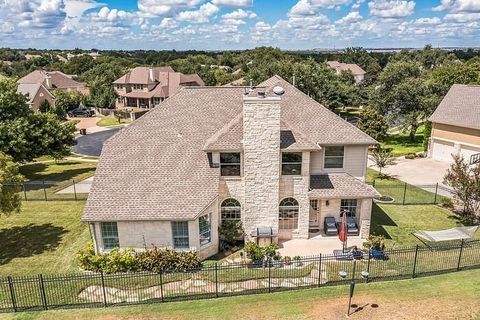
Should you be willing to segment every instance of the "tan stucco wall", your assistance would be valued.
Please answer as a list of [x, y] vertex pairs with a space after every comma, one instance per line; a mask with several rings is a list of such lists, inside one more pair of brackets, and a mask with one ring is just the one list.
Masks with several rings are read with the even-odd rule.
[[432, 138], [436, 138], [443, 139], [480, 146], [480, 130], [476, 129], [465, 128], [461, 127], [436, 123], [432, 123]]
[[38, 112], [41, 105], [45, 100], [49, 102], [51, 108], [54, 108], [54, 100], [51, 94], [45, 89], [41, 86], [40, 86], [39, 90], [34, 98], [30, 107], [34, 112]]

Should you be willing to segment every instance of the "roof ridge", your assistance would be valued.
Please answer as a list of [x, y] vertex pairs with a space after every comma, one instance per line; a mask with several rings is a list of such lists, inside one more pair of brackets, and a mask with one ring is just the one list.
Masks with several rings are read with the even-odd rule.
[[240, 112], [226, 124], [216, 132], [208, 139], [207, 139], [203, 148], [203, 150], [209, 150], [209, 146], [210, 146], [216, 142], [224, 135], [228, 133], [232, 128], [240, 123], [240, 120], [243, 119], [243, 114], [244, 113]]

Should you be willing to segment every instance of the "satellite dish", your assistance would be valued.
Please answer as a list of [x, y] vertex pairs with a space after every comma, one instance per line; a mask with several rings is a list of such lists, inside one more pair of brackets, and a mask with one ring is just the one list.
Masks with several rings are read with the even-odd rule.
[[277, 95], [283, 95], [285, 93], [285, 89], [283, 87], [279, 86], [276, 86], [273, 88], [273, 92]]

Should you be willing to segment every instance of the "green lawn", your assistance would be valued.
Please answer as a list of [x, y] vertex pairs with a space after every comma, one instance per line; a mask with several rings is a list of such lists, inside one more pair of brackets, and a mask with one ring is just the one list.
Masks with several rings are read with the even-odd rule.
[[423, 151], [424, 129], [425, 129], [423, 124], [417, 131], [414, 142], [410, 142], [408, 134], [404, 133], [389, 134], [386, 139], [381, 143], [382, 147], [387, 148], [392, 148], [392, 156], [397, 157], [402, 156], [411, 153], [417, 153]]
[[119, 122], [117, 117], [111, 116], [102, 116], [100, 120], [96, 123], [98, 127], [99, 126], [105, 127], [108, 126], [113, 126], [123, 124], [128, 124], [132, 122], [128, 119], [121, 118], [120, 122]]
[[[57, 194], [56, 192], [68, 186], [72, 185], [74, 180], [77, 183], [89, 177], [93, 176], [96, 168], [96, 162], [88, 162], [64, 160], [57, 163], [53, 161], [45, 162], [37, 162], [26, 164], [20, 167], [20, 171], [27, 181], [33, 181], [25, 183], [25, 192], [21, 189], [21, 195], [23, 199], [26, 195], [27, 200], [40, 200], [45, 198], [45, 192], [48, 199], [52, 200], [71, 199], [75, 198], [73, 194]], [[77, 198], [82, 199], [86, 199], [86, 194], [78, 194]]]
[[0, 253], [0, 276], [15, 275], [35, 275], [41, 273], [49, 274], [73, 272], [78, 271], [74, 261], [74, 257], [77, 251], [84, 246], [90, 237], [87, 225], [80, 221], [85, 201], [67, 201], [55, 202], [34, 201], [30, 202], [22, 202], [21, 212], [1, 217], [0, 236], [2, 249]]
[[[347, 299], [347, 286], [337, 286], [315, 289], [215, 299], [135, 306], [89, 309], [77, 309], [0, 315], [0, 319], [173, 319], [177, 320], [186, 319], [334, 319], [345, 318]], [[446, 319], [478, 319], [480, 315], [478, 307], [478, 293], [480, 289], [480, 270], [471, 270], [435, 276], [402, 281], [358, 284], [352, 302], [360, 307], [351, 318], [356, 319], [425, 319], [429, 318]]]

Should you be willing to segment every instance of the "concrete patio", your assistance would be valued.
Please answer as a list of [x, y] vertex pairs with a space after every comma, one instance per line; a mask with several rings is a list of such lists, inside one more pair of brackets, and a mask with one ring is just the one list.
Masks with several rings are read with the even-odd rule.
[[[325, 236], [320, 233], [313, 235], [311, 233], [310, 239], [300, 239], [284, 240], [279, 243], [280, 247], [279, 252], [282, 256], [288, 256], [292, 257], [297, 256], [317, 256], [320, 254], [333, 254], [333, 250], [342, 250], [342, 243], [337, 236]], [[359, 238], [361, 236], [348, 236], [347, 243], [348, 249], [356, 245], [359, 249], [363, 249], [363, 243], [367, 240]]]

